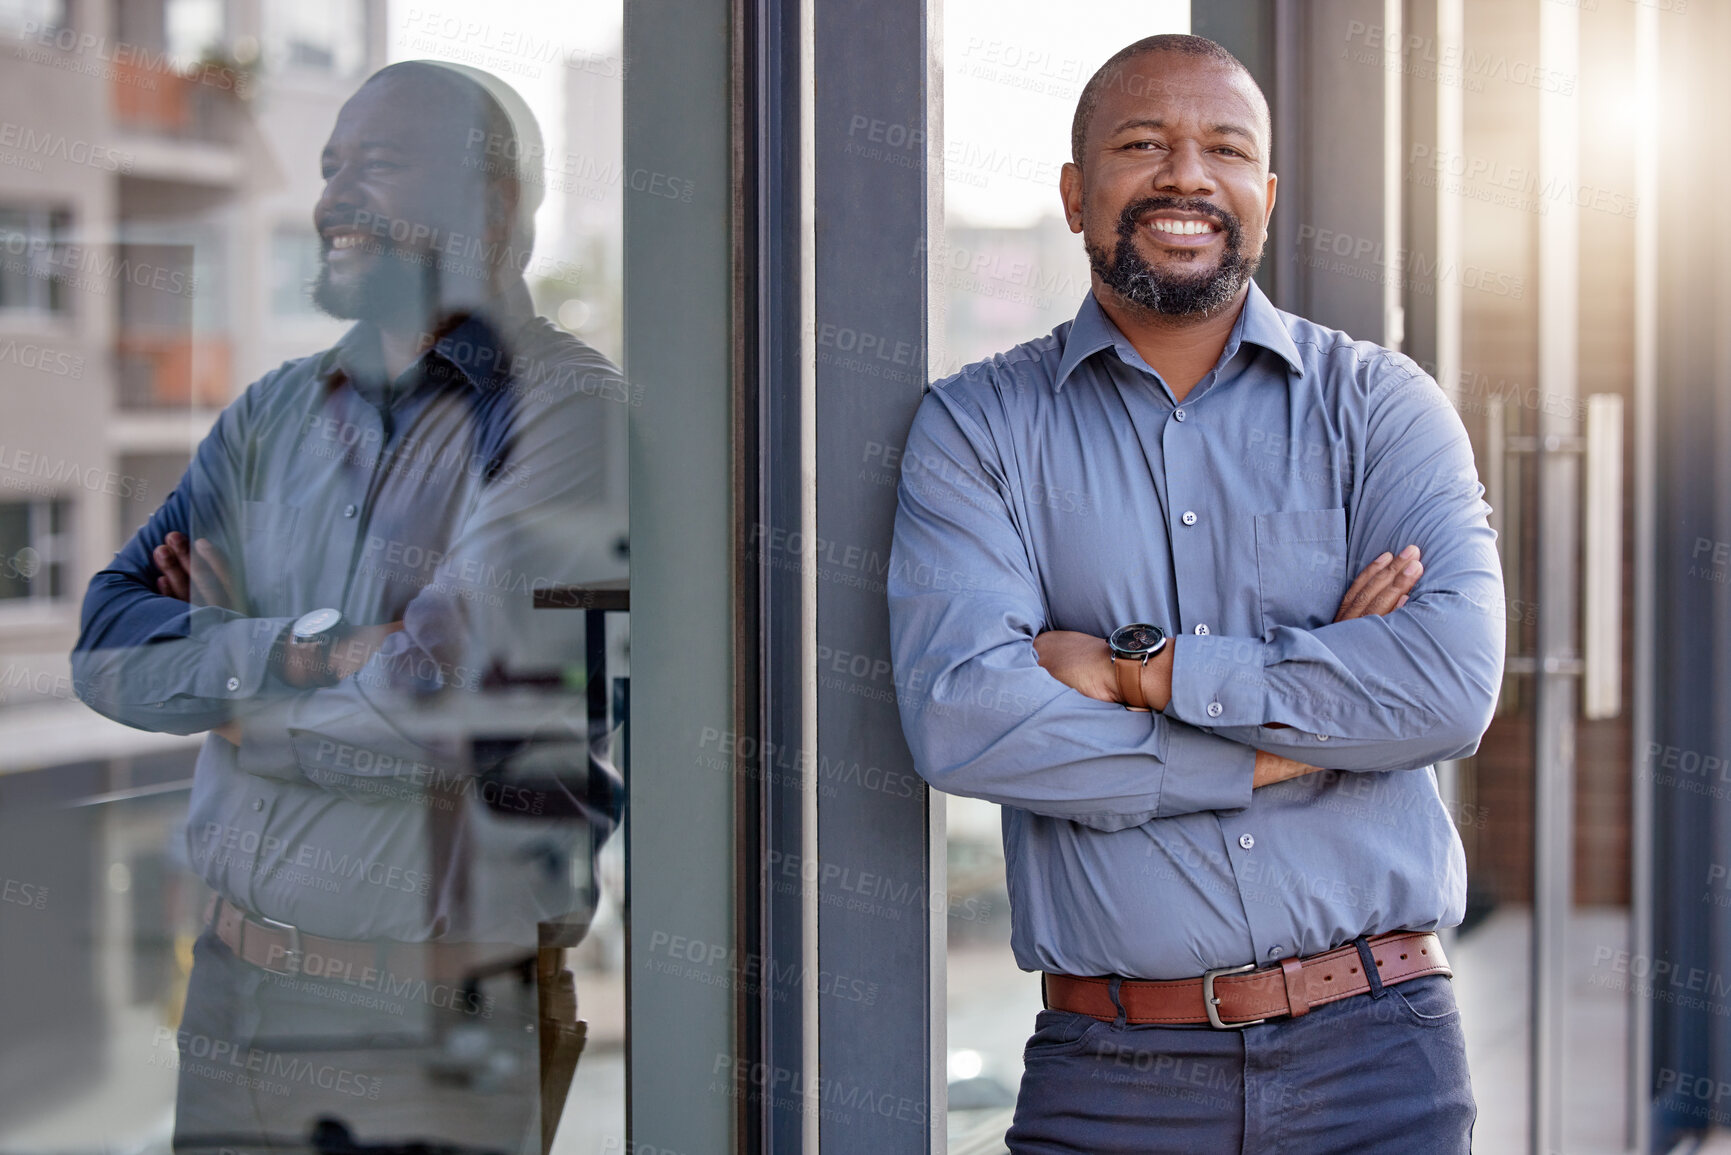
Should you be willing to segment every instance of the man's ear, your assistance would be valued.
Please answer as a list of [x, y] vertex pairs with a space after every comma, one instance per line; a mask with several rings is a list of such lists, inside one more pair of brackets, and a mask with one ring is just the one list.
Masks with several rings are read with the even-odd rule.
[[1271, 219], [1275, 204], [1278, 179], [1276, 173], [1270, 172], [1267, 177], [1266, 192], [1266, 205], [1264, 225], [1266, 229], [1268, 223]]
[[1072, 233], [1081, 233], [1083, 228], [1083, 216], [1082, 212], [1084, 183], [1082, 169], [1073, 162], [1065, 162], [1060, 173], [1059, 189], [1066, 222]]
[[487, 183], [485, 195], [485, 223], [489, 236], [509, 238], [514, 230], [521, 191], [516, 179], [500, 179]]

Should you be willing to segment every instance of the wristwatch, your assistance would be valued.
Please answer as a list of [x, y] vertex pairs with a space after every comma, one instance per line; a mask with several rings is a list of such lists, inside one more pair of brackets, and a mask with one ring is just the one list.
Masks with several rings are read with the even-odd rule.
[[327, 607], [311, 611], [300, 616], [291, 626], [289, 639], [290, 645], [302, 647], [315, 647], [318, 651], [315, 661], [316, 668], [328, 669], [330, 650], [343, 633], [346, 622], [340, 610]]
[[1143, 668], [1149, 659], [1163, 650], [1169, 643], [1169, 637], [1162, 627], [1147, 623], [1133, 623], [1117, 628], [1108, 639], [1120, 692], [1129, 710], [1149, 713], [1151, 709], [1142, 691], [1141, 678]]

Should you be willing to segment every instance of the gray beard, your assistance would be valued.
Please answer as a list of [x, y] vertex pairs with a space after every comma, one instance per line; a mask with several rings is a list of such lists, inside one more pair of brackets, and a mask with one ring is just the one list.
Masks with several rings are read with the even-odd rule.
[[332, 281], [328, 264], [322, 257], [312, 296], [314, 304], [330, 316], [345, 320], [368, 320], [376, 323], [418, 318], [437, 300], [438, 271], [436, 261], [402, 252], [388, 243], [381, 244], [369, 238], [362, 244], [377, 245], [379, 257], [359, 279], [339, 284]]
[[[1247, 258], [1243, 250], [1243, 230], [1237, 218], [1212, 206], [1204, 207], [1169, 197], [1143, 199], [1127, 205], [1120, 218], [1115, 249], [1110, 251], [1099, 245], [1085, 245], [1093, 272], [1121, 297], [1154, 313], [1174, 317], [1206, 316], [1228, 305], [1248, 283], [1260, 263], [1261, 249]], [[1222, 225], [1226, 235], [1223, 255], [1213, 271], [1187, 274], [1157, 271], [1134, 246], [1139, 219], [1156, 209], [1208, 212]]]

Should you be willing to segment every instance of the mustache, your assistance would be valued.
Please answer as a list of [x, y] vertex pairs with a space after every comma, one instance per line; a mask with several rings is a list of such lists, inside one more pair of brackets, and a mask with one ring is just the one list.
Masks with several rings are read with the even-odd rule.
[[1241, 223], [1236, 215], [1203, 198], [1190, 198], [1170, 196], [1150, 196], [1133, 201], [1126, 205], [1121, 214], [1118, 231], [1121, 238], [1131, 237], [1143, 219], [1159, 211], [1188, 213], [1207, 217], [1226, 231], [1230, 242], [1236, 242], [1241, 230]]

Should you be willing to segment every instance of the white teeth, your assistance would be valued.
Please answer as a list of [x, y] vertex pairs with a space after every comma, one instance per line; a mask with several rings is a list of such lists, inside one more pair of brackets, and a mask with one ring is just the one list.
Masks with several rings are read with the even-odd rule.
[[359, 245], [363, 238], [357, 234], [339, 234], [331, 237], [331, 249], [346, 249]]
[[1209, 221], [1178, 220], [1157, 218], [1152, 223], [1152, 227], [1157, 230], [1178, 235], [1197, 235], [1216, 231], [1214, 225]]

